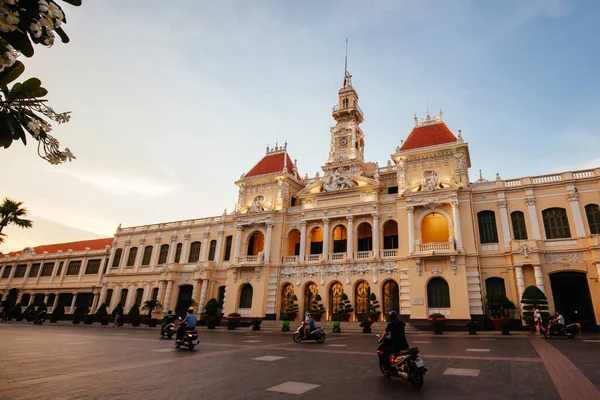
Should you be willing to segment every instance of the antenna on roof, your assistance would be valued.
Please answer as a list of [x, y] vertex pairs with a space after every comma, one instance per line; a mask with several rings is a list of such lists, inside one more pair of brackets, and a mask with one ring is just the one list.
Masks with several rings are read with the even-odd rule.
[[348, 47], [348, 39], [346, 39], [345, 57], [345, 66], [344, 77], [348, 71], [347, 68], [347, 63]]

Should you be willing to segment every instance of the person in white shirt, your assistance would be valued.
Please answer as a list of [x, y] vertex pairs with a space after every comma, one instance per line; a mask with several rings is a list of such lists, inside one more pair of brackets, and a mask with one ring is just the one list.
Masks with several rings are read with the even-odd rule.
[[540, 331], [542, 328], [542, 318], [539, 309], [535, 309], [534, 312], [534, 324], [536, 332], [536, 335], [540, 335]]

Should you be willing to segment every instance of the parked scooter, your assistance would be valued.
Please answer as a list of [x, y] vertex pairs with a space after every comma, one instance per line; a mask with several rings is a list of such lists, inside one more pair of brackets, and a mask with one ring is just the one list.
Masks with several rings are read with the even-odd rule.
[[304, 338], [301, 332], [303, 326], [306, 331], [309, 327], [303, 322], [301, 326], [297, 329], [293, 336], [293, 342], [300, 343], [301, 341], [314, 340], [319, 343], [323, 343], [325, 341], [326, 337], [323, 327], [318, 327], [306, 335], [306, 338]]
[[164, 327], [161, 331], [161, 338], [165, 338], [166, 337], [170, 340], [174, 334], [175, 334], [177, 329], [175, 323], [171, 322], [164, 326]]
[[[377, 351], [380, 369], [383, 375], [387, 378], [394, 377], [398, 377], [405, 381], [409, 382], [413, 387], [418, 388], [422, 387], [424, 380], [424, 376], [427, 371], [423, 360], [418, 355], [419, 351], [419, 347], [410, 348], [389, 356], [391, 367], [387, 370], [383, 362], [384, 353], [382, 348], [388, 345], [390, 340], [390, 335], [386, 335], [382, 341]], [[379, 334], [375, 335], [379, 338]]]
[[195, 330], [190, 330], [186, 329], [184, 333], [183, 338], [182, 340], [176, 340], [175, 344], [175, 348], [179, 349], [180, 347], [181, 346], [186, 347], [190, 350], [194, 349], [195, 345], [199, 344], [198, 335], [197, 331]]
[[560, 336], [569, 338], [574, 339], [581, 329], [581, 325], [578, 323], [574, 323], [563, 326], [559, 328], [555, 328], [556, 320], [552, 320], [544, 330], [543, 334], [545, 338], [551, 338], [555, 336]]

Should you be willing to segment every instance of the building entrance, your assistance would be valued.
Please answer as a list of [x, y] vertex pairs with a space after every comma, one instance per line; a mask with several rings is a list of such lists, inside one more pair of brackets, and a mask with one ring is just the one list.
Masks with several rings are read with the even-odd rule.
[[554, 299], [555, 309], [561, 311], [567, 324], [575, 322], [581, 322], [583, 330], [595, 330], [596, 323], [586, 274], [581, 272], [559, 272], [550, 275], [552, 294]]

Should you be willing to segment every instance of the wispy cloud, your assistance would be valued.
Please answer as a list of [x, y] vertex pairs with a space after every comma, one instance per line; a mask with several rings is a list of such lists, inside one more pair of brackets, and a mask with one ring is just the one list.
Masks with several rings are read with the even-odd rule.
[[181, 185], [178, 181], [160, 181], [152, 178], [131, 174], [126, 172], [122, 173], [114, 173], [110, 174], [101, 172], [84, 172], [72, 169], [60, 169], [59, 171], [82, 182], [90, 184], [103, 190], [116, 195], [140, 195], [148, 197], [161, 197], [170, 195], [176, 192], [180, 189]]

